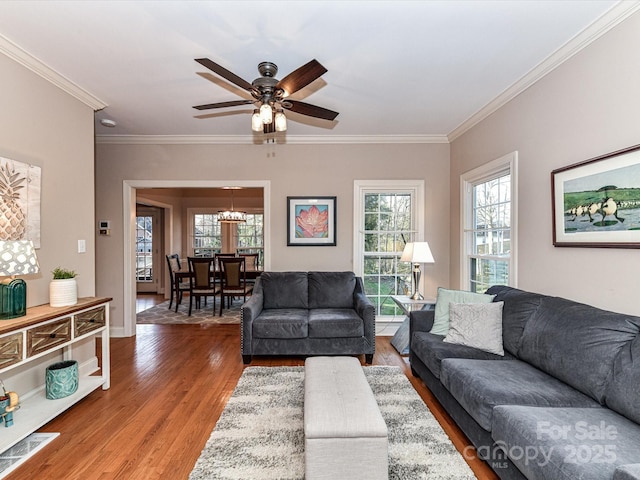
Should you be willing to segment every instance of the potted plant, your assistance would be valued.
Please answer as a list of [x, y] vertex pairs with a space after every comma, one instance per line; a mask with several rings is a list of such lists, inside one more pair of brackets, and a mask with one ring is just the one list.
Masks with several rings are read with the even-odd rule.
[[69, 270], [58, 267], [52, 270], [53, 278], [50, 284], [50, 305], [53, 307], [58, 307], [74, 305], [77, 303], [77, 283], [75, 278], [77, 274], [74, 270]]

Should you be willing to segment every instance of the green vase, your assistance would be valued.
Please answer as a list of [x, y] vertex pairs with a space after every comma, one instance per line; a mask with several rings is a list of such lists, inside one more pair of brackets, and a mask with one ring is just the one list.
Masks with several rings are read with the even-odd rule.
[[56, 363], [47, 367], [46, 372], [45, 386], [47, 399], [58, 399], [66, 397], [76, 392], [78, 388], [79, 381], [78, 364], [76, 360], [69, 360]]

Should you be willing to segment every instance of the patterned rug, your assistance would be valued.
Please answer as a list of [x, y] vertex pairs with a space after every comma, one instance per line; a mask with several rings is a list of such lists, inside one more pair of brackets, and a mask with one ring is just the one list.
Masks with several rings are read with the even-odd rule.
[[[304, 367], [247, 367], [244, 371], [232, 395], [189, 477], [190, 480], [214, 479], [219, 480], [302, 480], [304, 476], [304, 442], [303, 421]], [[398, 366], [363, 367], [388, 428], [389, 452], [389, 480], [433, 479], [438, 480], [463, 480], [476, 478], [469, 467]]]
[[175, 313], [175, 302], [170, 310], [168, 307], [169, 301], [164, 302], [144, 311], [137, 313], [135, 321], [139, 324], [240, 324], [240, 308], [243, 303], [242, 298], [235, 300], [230, 308], [223, 308], [223, 317], [219, 317], [220, 299], [216, 297], [216, 311], [214, 317], [212, 298], [209, 298], [206, 306], [202, 300], [200, 309], [195, 309], [195, 303], [190, 317], [188, 313], [189, 304], [187, 297], [180, 303], [177, 313]]

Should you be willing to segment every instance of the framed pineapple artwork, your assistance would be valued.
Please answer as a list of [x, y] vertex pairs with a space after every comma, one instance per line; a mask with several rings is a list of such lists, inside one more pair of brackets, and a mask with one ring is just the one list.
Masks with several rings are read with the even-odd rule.
[[36, 248], [40, 248], [40, 207], [41, 185], [41, 171], [40, 167], [9, 159], [0, 157], [0, 240], [31, 240]]

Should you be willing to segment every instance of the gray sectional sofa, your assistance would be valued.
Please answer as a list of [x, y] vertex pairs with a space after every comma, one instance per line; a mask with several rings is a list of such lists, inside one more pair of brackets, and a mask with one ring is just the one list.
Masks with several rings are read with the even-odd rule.
[[476, 447], [479, 456], [487, 461], [501, 479], [540, 479], [623, 480], [640, 479], [640, 318], [606, 311], [558, 297], [547, 296], [502, 286], [493, 286], [486, 293], [496, 295], [492, 302], [502, 302], [502, 334], [504, 357], [464, 345], [443, 342], [444, 336], [429, 333], [433, 324], [434, 310], [412, 312], [410, 319], [410, 363], [413, 374], [420, 377]]
[[250, 363], [253, 355], [357, 355], [364, 354], [366, 363], [371, 363], [375, 349], [375, 313], [374, 306], [364, 293], [362, 279], [351, 272], [265, 272], [257, 279], [252, 296], [241, 308], [241, 348], [244, 364]]

